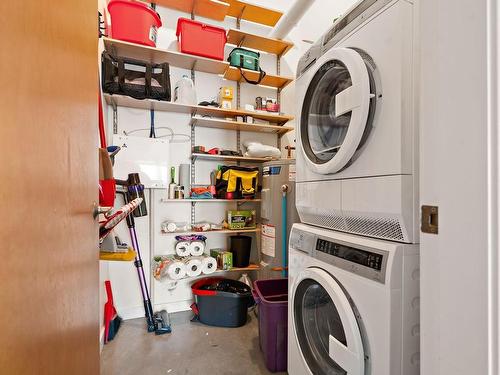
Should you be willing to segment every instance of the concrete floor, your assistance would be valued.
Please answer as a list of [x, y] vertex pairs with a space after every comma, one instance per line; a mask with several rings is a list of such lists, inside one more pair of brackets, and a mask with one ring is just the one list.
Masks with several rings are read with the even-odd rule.
[[137, 319], [124, 321], [114, 340], [104, 346], [101, 356], [101, 375], [157, 375], [161, 374], [170, 375], [180, 374], [187, 375], [191, 374], [214, 375], [257, 375], [271, 374], [265, 367], [264, 359], [259, 347], [258, 328], [258, 321], [253, 312], [249, 314], [249, 320], [245, 326], [238, 328], [226, 328], [212, 327], [190, 321], [192, 313], [183, 313], [171, 314], [173, 333], [160, 336], [156, 336], [152, 333], [147, 333], [144, 319]]

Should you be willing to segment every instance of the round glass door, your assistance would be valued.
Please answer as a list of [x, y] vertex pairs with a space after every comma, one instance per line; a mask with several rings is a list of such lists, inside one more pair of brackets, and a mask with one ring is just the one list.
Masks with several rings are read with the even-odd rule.
[[328, 52], [325, 56], [322, 64], [314, 74], [310, 82], [304, 98], [300, 124], [300, 136], [303, 150], [307, 159], [315, 171], [321, 173], [335, 173], [346, 166], [362, 143], [371, 126], [370, 121], [373, 110], [371, 101], [373, 88], [373, 80], [363, 58], [357, 51], [346, 48], [338, 48]]
[[323, 270], [306, 270], [297, 281], [296, 286], [293, 291], [293, 315], [296, 337], [304, 359], [311, 373], [315, 375], [362, 375], [364, 371], [364, 353], [360, 331], [349, 301], [336, 281]]

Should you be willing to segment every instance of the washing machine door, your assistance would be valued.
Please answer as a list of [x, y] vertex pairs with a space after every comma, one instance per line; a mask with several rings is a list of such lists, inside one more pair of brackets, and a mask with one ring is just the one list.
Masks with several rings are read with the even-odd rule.
[[301, 149], [310, 168], [315, 172], [322, 174], [333, 174], [345, 168], [351, 160], [366, 138], [370, 130], [374, 111], [376, 90], [372, 73], [360, 52], [349, 48], [333, 48], [320, 58], [316, 64], [316, 69], [310, 72], [310, 80], [302, 102], [302, 108], [300, 118], [300, 132]]
[[308, 268], [300, 273], [294, 283], [292, 294], [292, 316], [295, 333], [303, 358], [311, 374], [318, 375], [364, 375], [365, 367], [364, 352], [361, 333], [355, 315], [348, 298], [339, 284], [332, 276], [323, 270], [316, 268]]

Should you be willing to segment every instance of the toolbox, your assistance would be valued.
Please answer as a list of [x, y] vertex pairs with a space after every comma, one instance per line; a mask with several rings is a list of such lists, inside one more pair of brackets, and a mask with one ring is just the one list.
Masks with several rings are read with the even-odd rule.
[[179, 43], [180, 52], [220, 60], [224, 60], [224, 48], [227, 40], [225, 29], [205, 24], [197, 21], [184, 18], [179, 18], [178, 20], [176, 33]]

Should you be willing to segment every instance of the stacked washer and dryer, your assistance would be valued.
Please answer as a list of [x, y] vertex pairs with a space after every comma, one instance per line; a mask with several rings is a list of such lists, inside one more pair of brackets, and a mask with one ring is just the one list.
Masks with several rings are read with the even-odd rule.
[[296, 84], [298, 100], [296, 198], [297, 208], [302, 224], [294, 224], [290, 235], [289, 270], [288, 371], [292, 375], [314, 374], [381, 375], [419, 375], [419, 317], [418, 170], [417, 83], [417, 41], [415, 29], [416, 10], [412, 0], [365, 0], [355, 4], [299, 61]]

